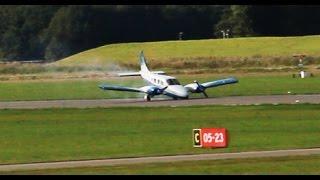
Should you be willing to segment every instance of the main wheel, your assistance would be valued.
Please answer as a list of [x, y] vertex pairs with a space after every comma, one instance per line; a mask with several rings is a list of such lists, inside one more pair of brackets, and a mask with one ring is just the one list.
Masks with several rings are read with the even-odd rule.
[[151, 101], [151, 97], [149, 95], [145, 95], [144, 98], [146, 101]]

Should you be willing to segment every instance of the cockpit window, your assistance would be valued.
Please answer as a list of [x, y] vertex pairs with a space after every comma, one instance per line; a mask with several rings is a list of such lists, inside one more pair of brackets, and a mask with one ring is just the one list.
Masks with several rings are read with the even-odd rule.
[[180, 85], [179, 81], [176, 79], [168, 79], [167, 81], [168, 85]]

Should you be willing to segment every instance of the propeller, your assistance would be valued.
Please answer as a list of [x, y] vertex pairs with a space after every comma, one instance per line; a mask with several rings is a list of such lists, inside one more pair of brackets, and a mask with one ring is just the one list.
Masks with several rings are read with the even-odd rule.
[[161, 89], [157, 87], [156, 88], [152, 88], [148, 90], [147, 91], [145, 96], [144, 97], [145, 100], [147, 101], [151, 101], [151, 97], [154, 97], [152, 96], [163, 94], [161, 93], [165, 92], [163, 91], [169, 87], [167, 86]]
[[164, 90], [168, 88], [168, 86], [165, 87], [161, 89], [158, 89], [158, 94], [162, 94], [164, 91]]
[[166, 88], [167, 90], [168, 86], [165, 87], [161, 89], [159, 88], [153, 88], [150, 92], [149, 90], [148, 94], [153, 95], [159, 95], [163, 93]]
[[167, 86], [161, 89], [162, 92], [169, 87]]
[[194, 80], [194, 84], [195, 82], [198, 86], [197, 90], [200, 92], [202, 92], [207, 99], [208, 97], [208, 96], [206, 92], [205, 91], [205, 87], [203, 87], [203, 86], [199, 84], [197, 80]]

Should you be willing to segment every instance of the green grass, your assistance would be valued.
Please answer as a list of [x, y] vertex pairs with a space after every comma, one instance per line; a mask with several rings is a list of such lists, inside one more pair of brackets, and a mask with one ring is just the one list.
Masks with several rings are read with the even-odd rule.
[[297, 67], [298, 63], [298, 59], [291, 56], [295, 54], [305, 54], [304, 64], [312, 66], [316, 69], [320, 64], [320, 52], [318, 46], [320, 43], [320, 35], [312, 36], [284, 37], [255, 37], [243, 38], [221, 39], [193, 40], [181, 41], [170, 41], [112, 44], [99, 47], [82, 52], [52, 63], [40, 64], [26, 64], [12, 63], [0, 65], [0, 74], [30, 74], [37, 73], [42, 74], [48, 72], [77, 72], [98, 71], [102, 72], [118, 70], [139, 70], [138, 57], [141, 50], [144, 50], [149, 67], [153, 69], [164, 69], [168, 71], [185, 71], [185, 70], [201, 72], [217, 72], [221, 71], [228, 72], [232, 71], [253, 72], [269, 72], [290, 71]]
[[1, 173], [4, 174], [68, 174], [81, 174], [86, 175], [95, 174], [130, 175], [138, 174], [139, 175], [211, 175], [209, 174], [218, 175], [246, 175], [250, 174], [265, 175], [319, 175], [320, 173], [319, 166], [320, 168], [320, 155], [311, 155], [309, 156], [296, 156], [278, 157], [262, 158], [240, 159], [197, 161], [191, 161], [167, 163], [159, 163], [141, 164], [129, 165], [96, 167], [74, 168], [47, 170], [21, 171]]
[[239, 59], [239, 57], [249, 57], [261, 59], [261, 57], [273, 57], [277, 58], [282, 57], [286, 57], [292, 60], [292, 55], [301, 53], [306, 54], [310, 57], [319, 57], [320, 55], [318, 44], [320, 44], [320, 36], [302, 36], [298, 37], [259, 37], [224, 39], [195, 40], [181, 41], [166, 41], [156, 42], [134, 43], [113, 44], [100, 47], [79, 53], [61, 60], [55, 63], [57, 65], [69, 65], [73, 66], [80, 65], [92, 66], [97, 65], [104, 65], [117, 63], [120, 64], [125, 63], [138, 64], [138, 55], [141, 50], [144, 50], [146, 57], [151, 63], [156, 62], [164, 62], [168, 63], [180, 59], [186, 59], [190, 60], [195, 59], [220, 59], [224, 57], [228, 57], [232, 59]]
[[[120, 108], [66, 109], [24, 110], [0, 110], [0, 164], [13, 163], [72, 160], [100, 158], [132, 157], [162, 155], [231, 152], [280, 149], [319, 147], [320, 127], [320, 105], [304, 105], [290, 105], [236, 106], [167, 107], [141, 108], [136, 107]], [[192, 129], [202, 127], [224, 127], [228, 129], [229, 135], [229, 148], [209, 149], [194, 148], [192, 142]]]
[[[91, 80], [90, 79], [78, 80], [51, 81], [46, 80], [24, 81], [4, 81], [0, 82], [0, 101], [32, 100], [43, 100], [66, 99], [85, 99], [130, 98], [142, 98], [144, 94], [128, 92], [104, 91], [98, 88], [98, 85], [104, 83], [134, 87], [141, 87], [144, 85], [142, 80], [139, 78], [127, 79], [127, 78]], [[232, 96], [241, 95], [259, 95], [282, 94], [287, 94], [289, 90], [293, 94], [311, 94], [320, 93], [319, 77], [301, 79], [297, 78], [292, 78], [290, 75], [272, 76], [265, 75], [267, 76], [238, 76], [239, 83], [235, 84], [208, 89], [207, 92], [210, 97]], [[206, 75], [180, 75], [176, 77], [184, 84], [192, 83], [195, 79], [201, 82], [209, 81], [227, 77], [228, 76]], [[192, 94], [191, 97], [200, 97], [202, 94]]]

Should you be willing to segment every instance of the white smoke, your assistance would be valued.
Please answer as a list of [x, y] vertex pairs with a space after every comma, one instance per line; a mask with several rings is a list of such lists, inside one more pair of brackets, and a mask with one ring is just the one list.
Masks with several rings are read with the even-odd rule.
[[108, 71], [108, 74], [113, 75], [118, 75], [118, 73], [131, 72], [135, 72], [139, 71], [135, 69], [126, 68], [128, 67], [123, 67], [118, 64], [112, 63], [110, 63], [106, 65], [105, 66], [104, 68], [107, 73]]
[[[110, 84], [114, 85], [139, 88], [145, 85], [145, 84], [142, 78], [138, 76], [130, 77], [119, 77], [118, 74], [119, 73], [136, 72], [140, 70], [119, 66], [121, 65], [114, 63], [110, 63], [105, 65], [104, 64], [103, 70], [104, 68], [104, 72], [107, 76], [104, 78], [102, 83]], [[119, 98], [140, 98], [142, 99], [144, 95], [143, 93], [127, 92], [107, 91], [105, 92], [112, 96]]]

